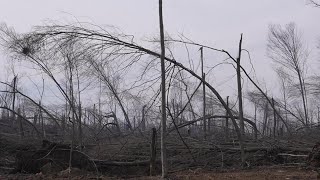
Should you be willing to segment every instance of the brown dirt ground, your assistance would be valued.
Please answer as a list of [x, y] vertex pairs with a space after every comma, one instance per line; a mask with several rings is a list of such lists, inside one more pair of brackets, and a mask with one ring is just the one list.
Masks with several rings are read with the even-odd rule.
[[249, 170], [231, 170], [223, 172], [202, 172], [201, 170], [197, 171], [198, 170], [188, 172], [176, 173], [173, 178], [178, 180], [182, 179], [195, 180], [296, 180], [300, 179], [305, 180], [310, 180], [317, 179], [317, 172], [310, 169], [301, 168], [293, 167], [262, 167]]
[[[222, 172], [205, 171], [200, 169], [183, 171], [169, 174], [168, 179], [177, 180], [301, 180], [317, 180], [317, 172], [313, 170], [304, 168], [292, 167], [261, 167], [257, 168], [248, 170], [230, 170]], [[38, 174], [34, 175], [25, 175], [21, 174], [9, 175], [0, 175], [0, 180], [4, 179], [17, 180], [25, 180], [64, 179], [69, 179], [69, 175], [65, 173], [59, 173], [61, 174], [49, 175]], [[75, 174], [71, 174], [70, 179], [78, 180], [83, 179], [99, 179], [103, 180], [116, 179], [128, 179], [155, 180], [162, 179], [158, 176], [154, 177], [133, 177], [129, 178], [98, 176], [81, 173], [77, 173]]]

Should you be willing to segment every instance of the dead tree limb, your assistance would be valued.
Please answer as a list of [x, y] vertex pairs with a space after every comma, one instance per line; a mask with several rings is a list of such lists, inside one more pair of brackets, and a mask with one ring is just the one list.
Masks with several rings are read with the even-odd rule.
[[[188, 44], [202, 47], [213, 50], [214, 51], [222, 52], [226, 54], [230, 59], [236, 63], [237, 63], [237, 60], [232, 56], [231, 55], [228, 51], [226, 51], [223, 49], [212, 48], [212, 47], [192, 42], [188, 42], [177, 40], [167, 40], [170, 41], [175, 42]], [[243, 72], [254, 86], [259, 90], [266, 99], [271, 106], [272, 104], [272, 103], [270, 99], [263, 91], [254, 81], [249, 75], [245, 69], [240, 65], [240, 67]], [[275, 109], [273, 109], [277, 115], [279, 117], [286, 127], [290, 135], [291, 134], [292, 134], [291, 130], [289, 128], [287, 123], [282, 117], [279, 112]], [[189, 70], [188, 72], [190, 73]]]
[[[258, 132], [259, 132], [256, 125], [253, 121], [249, 120], [250, 119], [243, 118], [244, 121], [251, 125], [254, 131], [255, 140], [256, 139], [257, 139]], [[203, 117], [200, 117], [200, 118], [190, 121], [183, 123], [179, 125], [178, 126], [179, 129], [184, 127], [195, 123], [199, 121], [202, 121], [203, 119]], [[220, 115], [208, 115], [206, 116], [207, 120], [209, 118], [215, 119], [216, 118], [230, 118], [230, 116]], [[176, 129], [172, 128], [167, 132], [169, 133], [175, 130]], [[238, 120], [239, 120], [239, 117], [235, 116], [233, 117]]]
[[41, 138], [41, 134], [35, 126], [35, 125], [28, 120], [24, 117], [18, 113], [7, 107], [1, 106], [0, 105], [0, 109], [4, 109], [9, 111], [16, 115], [20, 118], [26, 122], [32, 127], [33, 127], [35, 131], [36, 131], [39, 138]]
[[[16, 89], [15, 92], [16, 93], [17, 93], [22, 96], [28, 99], [29, 100], [35, 105], [43, 111], [53, 120], [54, 120], [54, 121], [59, 128], [61, 128], [61, 127], [57, 120], [59, 119], [56, 118], [50, 113], [40, 104], [36, 102], [31, 98], [23, 93]], [[6, 85], [10, 87], [13, 87], [10, 84], [3, 82], [0, 81], [0, 83]], [[14, 93], [14, 92], [8, 91], [0, 91], [0, 92], [9, 93]]]

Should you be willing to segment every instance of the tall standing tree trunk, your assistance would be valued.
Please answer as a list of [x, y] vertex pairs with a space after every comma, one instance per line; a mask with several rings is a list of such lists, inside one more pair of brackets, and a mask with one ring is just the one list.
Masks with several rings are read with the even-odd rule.
[[95, 126], [97, 126], [96, 121], [96, 114], [97, 114], [96, 110], [96, 106], [94, 103], [93, 108], [93, 124], [95, 131], [97, 127]]
[[[205, 88], [205, 84], [203, 84], [203, 118], [204, 118], [203, 120], [204, 139], [208, 138], [207, 137], [207, 129], [209, 129], [207, 126], [206, 111], [206, 97], [205, 92], [206, 94]], [[202, 77], [204, 82], [205, 80], [205, 73], [204, 72]]]
[[242, 37], [243, 35], [241, 33], [241, 38], [240, 38], [238, 54], [237, 61], [237, 79], [238, 89], [239, 107], [239, 113], [240, 129], [239, 140], [241, 144], [240, 146], [241, 150], [241, 162], [242, 166], [245, 166], [245, 154], [244, 149], [243, 138], [245, 133], [244, 128], [243, 111], [242, 93], [241, 78], [241, 67], [240, 62], [241, 58], [242, 46]]
[[160, 60], [161, 58], [161, 92], [162, 98], [161, 111], [162, 115], [161, 124], [161, 152], [162, 172], [162, 178], [166, 178], [167, 176], [167, 165], [166, 146], [166, 117], [166, 100], [165, 73], [165, 60], [164, 62], [165, 54], [164, 34], [163, 18], [162, 7], [162, 0], [159, 0], [159, 17], [160, 33], [161, 53]]
[[61, 132], [62, 135], [63, 140], [65, 137], [66, 128], [66, 124], [67, 120], [66, 121], [66, 116], [67, 115], [63, 114], [61, 119], [62, 119], [61, 125], [62, 129], [62, 134]]
[[82, 150], [83, 146], [83, 142], [82, 138], [83, 140], [82, 127], [82, 108], [81, 103], [79, 103], [78, 112], [79, 113], [78, 118], [78, 126], [79, 132], [78, 136], [79, 140], [79, 144]]
[[305, 84], [303, 79], [301, 75], [300, 69], [297, 69], [298, 76], [299, 80], [300, 88], [302, 90], [300, 90], [302, 98], [304, 111], [305, 119], [306, 126], [308, 126], [309, 122], [308, 121], [308, 115], [307, 104], [307, 100], [305, 88]]
[[[183, 103], [183, 93], [182, 84], [184, 83], [180, 82], [179, 85], [180, 90], [180, 94], [179, 94], [180, 96], [179, 105], [180, 108], [179, 113], [181, 109], [182, 111]], [[180, 116], [181, 117], [180, 120], [181, 118], [180, 123], [186, 122], [185, 121], [184, 112], [182, 112]], [[182, 79], [181, 80], [182, 82]]]
[[142, 120], [141, 124], [142, 123], [141, 127], [142, 131], [145, 131], [146, 129], [145, 115], [145, 111], [146, 105], [144, 105], [142, 109], [142, 118], [141, 122]]
[[150, 160], [150, 175], [151, 177], [154, 173], [155, 166], [156, 156], [156, 128], [152, 128], [151, 138], [151, 142], [150, 153], [151, 151]]
[[[225, 133], [226, 137], [226, 142], [229, 138], [229, 118], [227, 110], [226, 113], [226, 123], [225, 121], [226, 125], [225, 129], [226, 127], [225, 131], [226, 135]], [[226, 101], [227, 107], [229, 107], [229, 97], [228, 95]]]
[[[211, 130], [211, 129], [212, 123], [211, 125], [212, 121], [211, 120], [213, 119], [209, 118], [207, 121], [207, 133], [210, 134]], [[212, 108], [211, 112], [209, 112], [212, 116], [214, 113], [214, 108]], [[215, 124], [214, 121], [213, 124]], [[213, 129], [214, 131], [214, 128]]]
[[257, 124], [257, 105], [258, 104], [254, 103], [254, 123]]
[[[64, 139], [66, 136], [66, 132], [68, 131], [66, 131], [68, 128], [67, 124], [68, 126], [68, 124], [70, 112], [70, 108], [67, 98], [65, 98], [65, 110], [64, 119], [63, 121], [64, 125], [63, 129]], [[67, 93], [69, 92], [67, 80], [66, 81], [66, 88], [65, 92]]]
[[[276, 131], [277, 125], [276, 114], [274, 110], [273, 115], [274, 116], [273, 129], [273, 138], [277, 137], [276, 136]], [[275, 109], [275, 103], [273, 97], [272, 99], [272, 103], [273, 109]]]
[[[78, 98], [78, 129], [79, 133], [78, 131], [79, 144], [82, 150], [83, 145], [83, 141], [82, 124], [82, 112], [81, 97], [80, 84], [80, 80], [78, 70], [76, 67], [77, 82]], [[99, 95], [99, 99], [100, 101], [100, 97]]]
[[[207, 125], [205, 116], [206, 114], [206, 100], [205, 89], [205, 85], [203, 82], [203, 127], [204, 135], [204, 139], [206, 139], [207, 133]], [[200, 48], [201, 56], [201, 68], [202, 78], [204, 82], [205, 80], [204, 66], [203, 57], [203, 47]]]
[[286, 89], [285, 83], [286, 82], [282, 81], [283, 95], [284, 106], [285, 114], [285, 122], [289, 121], [288, 120], [288, 115], [286, 111], [287, 111], [287, 104]]
[[13, 93], [12, 108], [12, 125], [14, 125], [15, 121], [15, 113], [14, 115], [15, 109], [15, 104], [16, 94], [16, 90], [17, 76], [14, 76], [13, 83]]
[[[41, 122], [42, 135], [44, 139], [46, 137], [45, 126], [43, 117], [42, 110], [43, 109], [39, 108], [39, 124]], [[39, 101], [39, 105], [41, 106], [41, 101]]]
[[119, 122], [117, 117], [115, 113], [113, 112], [112, 111], [112, 116], [114, 119], [114, 121], [113, 121], [116, 125], [117, 130], [119, 135], [121, 136], [122, 135]]
[[264, 135], [267, 134], [266, 131], [266, 129], [268, 121], [268, 108], [269, 110], [268, 106], [268, 102], [266, 102], [264, 110], [264, 120], [262, 130], [263, 128], [262, 132], [263, 130], [262, 134]]
[[241, 71], [240, 62], [241, 58], [242, 44], [242, 35], [241, 33], [241, 38], [239, 44], [239, 50], [237, 60], [237, 78], [238, 90], [238, 94], [239, 110], [239, 114], [240, 130], [242, 135], [244, 135], [244, 126], [243, 113], [243, 109], [242, 94], [241, 77]]
[[320, 107], [318, 105], [318, 119], [317, 117], [318, 121], [318, 126], [320, 122]]
[[[21, 140], [24, 136], [24, 132], [23, 128], [22, 119], [19, 115], [18, 117], [19, 128], [20, 138]], [[18, 110], [18, 114], [21, 115], [21, 111], [19, 107]]]
[[[74, 122], [75, 116], [74, 117], [75, 112], [75, 108], [74, 104], [75, 105], [74, 101], [75, 101], [73, 94], [73, 77], [72, 73], [73, 73], [72, 71], [71, 62], [69, 62], [69, 71], [70, 75], [69, 80], [70, 81], [69, 84], [69, 94], [71, 101], [69, 104], [70, 104], [70, 106], [72, 118], [71, 120], [73, 124], [74, 127], [75, 125], [75, 120]], [[75, 132], [75, 129], [74, 130]]]
[[133, 119], [133, 129], [136, 129], [136, 116], [134, 116]]
[[[74, 146], [74, 142], [75, 130], [75, 126], [74, 121], [71, 120], [69, 116], [69, 122], [71, 123], [72, 127], [72, 132], [71, 141], [71, 145], [69, 155], [69, 165], [68, 169], [69, 171], [69, 175], [70, 175], [72, 167], [73, 150]], [[72, 112], [72, 119], [74, 119], [74, 115]]]

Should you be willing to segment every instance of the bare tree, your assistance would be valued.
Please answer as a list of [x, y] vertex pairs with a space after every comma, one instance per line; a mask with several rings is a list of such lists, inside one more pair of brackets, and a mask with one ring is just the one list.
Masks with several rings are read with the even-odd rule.
[[130, 130], [132, 130], [132, 126], [127, 113], [124, 106], [119, 93], [111, 79], [110, 76], [108, 76], [104, 67], [103, 66], [104, 63], [98, 63], [95, 59], [91, 58], [89, 58], [89, 62], [95, 71], [99, 79], [106, 85], [113, 95], [118, 103], [125, 118], [126, 123], [127, 123]]
[[161, 53], [160, 60], [161, 58], [161, 100], [162, 98], [161, 105], [161, 112], [162, 116], [161, 125], [161, 151], [162, 171], [162, 178], [166, 178], [167, 174], [167, 167], [166, 146], [166, 122], [167, 118], [166, 115], [166, 89], [165, 84], [166, 80], [165, 63], [165, 59], [164, 61], [165, 56], [165, 52], [164, 35], [163, 19], [162, 4], [162, 0], [159, 0], [159, 17], [160, 33]]
[[242, 45], [242, 33], [240, 39], [238, 52], [237, 63], [237, 85], [238, 91], [239, 111], [240, 129], [242, 135], [244, 135], [245, 134], [244, 129], [243, 112], [243, 107], [242, 94], [241, 77], [241, 68], [240, 63], [241, 59]]
[[[204, 137], [206, 140], [207, 132], [207, 122], [205, 116], [206, 118], [206, 93], [205, 84], [203, 84], [203, 123]], [[200, 48], [201, 56], [201, 72], [203, 81], [205, 81], [204, 65], [203, 54], [203, 47]]]
[[[79, 26], [66, 25], [64, 26], [54, 25], [50, 26], [38, 27], [37, 31], [33, 32], [32, 34], [35, 38], [40, 36], [40, 42], [44, 42], [47, 46], [40, 46], [41, 48], [45, 48], [49, 46], [56, 47], [62, 45], [70, 40], [76, 40], [81, 42], [81, 51], [89, 54], [93, 60], [98, 58], [101, 54], [106, 56], [101, 60], [105, 63], [109, 63], [114, 62], [120, 59], [124, 59], [128, 61], [127, 66], [132, 66], [132, 64], [138, 61], [141, 56], [145, 55], [156, 59], [163, 58], [172, 68], [164, 69], [168, 71], [175, 69], [179, 69], [179, 71], [186, 71], [193, 78], [199, 80], [215, 95], [217, 99], [226, 110], [233, 124], [238, 137], [241, 151], [242, 163], [244, 164], [245, 157], [242, 137], [233, 112], [227, 105], [217, 90], [200, 76], [177, 61], [173, 58], [164, 56], [156, 52], [136, 44], [131, 39], [125, 38], [129, 36], [119, 35], [113, 35], [104, 30], [100, 31], [89, 29]], [[68, 101], [70, 103], [70, 99], [68, 95], [61, 86], [58, 86]], [[218, 51], [225, 53], [234, 61], [236, 60], [227, 52], [223, 50]], [[28, 53], [35, 48], [30, 48], [26, 50], [28, 55], [32, 55], [34, 53]], [[40, 63], [39, 64], [46, 68], [42, 68], [47, 72], [46, 64]], [[22, 48], [18, 48], [18, 51], [13, 51], [19, 54], [21, 49]], [[48, 72], [49, 76], [53, 75]], [[166, 109], [161, 111], [164, 113]], [[162, 126], [162, 128], [166, 128], [166, 126]], [[246, 72], [242, 69], [245, 74]], [[38, 61], [33, 62], [38, 63]]]
[[[280, 86], [281, 84], [280, 88], [283, 95], [283, 100], [285, 112], [287, 110], [288, 104], [288, 86], [290, 86], [290, 83], [291, 79], [290, 75], [286, 73], [282, 67], [278, 67], [276, 70], [276, 72], [278, 76], [280, 81]], [[286, 112], [285, 114], [285, 119], [286, 123], [288, 120], [288, 116]]]
[[279, 25], [272, 25], [269, 27], [268, 44], [267, 43], [268, 56], [273, 59], [275, 63], [276, 63], [280, 66], [285, 68], [288, 72], [293, 74], [297, 78], [299, 83], [299, 87], [298, 87], [302, 101], [303, 108], [304, 114], [305, 124], [308, 125], [308, 114], [307, 95], [305, 81], [306, 74], [305, 69], [306, 62], [308, 57], [308, 52], [302, 40], [301, 36], [298, 32], [295, 23], [290, 23], [283, 28]]
[[[13, 83], [13, 89], [12, 93], [13, 91], [12, 97], [13, 95], [12, 102], [12, 110], [14, 113], [15, 109], [16, 94], [17, 84], [17, 76], [14, 76]], [[14, 125], [15, 121], [15, 115], [16, 114], [12, 113], [12, 122]]]

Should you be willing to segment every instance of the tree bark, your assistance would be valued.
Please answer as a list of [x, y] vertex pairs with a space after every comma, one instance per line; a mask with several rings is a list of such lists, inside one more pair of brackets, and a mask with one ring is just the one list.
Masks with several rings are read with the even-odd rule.
[[150, 163], [150, 175], [151, 177], [154, 173], [155, 166], [156, 160], [156, 128], [152, 128], [151, 143], [150, 152], [151, 150]]
[[[78, 129], [79, 131], [78, 134], [79, 132], [78, 136], [79, 140], [79, 144], [82, 150], [83, 144], [83, 140], [82, 125], [82, 110], [80, 101], [79, 101], [79, 105], [78, 110], [79, 108], [78, 112], [79, 114], [78, 119], [79, 117], [78, 122]], [[80, 98], [78, 99], [80, 100]]]
[[163, 18], [162, 5], [162, 0], [159, 0], [159, 17], [160, 33], [161, 53], [160, 57], [161, 61], [161, 93], [162, 97], [161, 110], [162, 115], [161, 124], [161, 152], [162, 172], [162, 178], [166, 178], [168, 169], [167, 165], [166, 146], [166, 119], [167, 121], [166, 112], [166, 100], [165, 73], [165, 53], [164, 34]]
[[[229, 138], [229, 117], [227, 111], [226, 112], [226, 123], [225, 121], [226, 125], [225, 129], [226, 127], [225, 131], [226, 135], [226, 140], [230, 139]], [[229, 108], [229, 96], [227, 96], [226, 103]]]
[[[274, 122], [273, 127], [273, 138], [277, 137], [276, 136], [276, 129], [277, 125], [276, 114], [274, 110], [273, 114], [274, 118], [274, 120], [273, 124]], [[275, 105], [273, 97], [272, 99], [272, 103], [273, 109], [275, 109]]]
[[[18, 116], [19, 128], [20, 138], [24, 137], [24, 133], [22, 121], [21, 116]], [[21, 111], [19, 107], [18, 110], [18, 114], [21, 115]]]
[[146, 105], [144, 105], [142, 109], [142, 120], [141, 124], [142, 122], [141, 127], [142, 131], [145, 131], [146, 127], [145, 116], [145, 111]]
[[[15, 110], [15, 106], [16, 92], [16, 86], [17, 76], [15, 76], [13, 80], [13, 93], [12, 108], [13, 113]], [[16, 114], [12, 113], [12, 126], [15, 122], [15, 115]]]
[[320, 109], [318, 105], [318, 113], [317, 111], [318, 116], [317, 121], [318, 119], [318, 124], [319, 126], [320, 118]]
[[[203, 125], [204, 131], [204, 139], [206, 139], [207, 135], [207, 127], [206, 112], [206, 97], [205, 92], [206, 94], [205, 89], [205, 84], [203, 84], [203, 119], [204, 117], [203, 123], [204, 127]], [[205, 82], [205, 73], [203, 73], [202, 77]]]
[[239, 44], [239, 48], [237, 62], [237, 78], [238, 92], [238, 96], [239, 110], [239, 114], [240, 128], [241, 134], [244, 135], [244, 128], [243, 113], [243, 109], [242, 94], [241, 77], [241, 70], [240, 65], [242, 46], [242, 33], [241, 36]]
[[[206, 139], [207, 131], [207, 125], [205, 117], [206, 113], [206, 104], [205, 89], [205, 85], [203, 82], [203, 119], [204, 117], [203, 122], [203, 127], [204, 135], [204, 139]], [[201, 58], [201, 72], [203, 81], [205, 81], [204, 65], [203, 56], [203, 47], [200, 48]]]
[[265, 135], [267, 125], [268, 119], [268, 111], [269, 107], [268, 109], [268, 103], [266, 102], [264, 110], [264, 117], [263, 128], [262, 126], [263, 131], [262, 134]]
[[300, 87], [301, 91], [300, 91], [301, 93], [303, 104], [305, 119], [306, 126], [308, 126], [309, 122], [308, 121], [308, 117], [307, 102], [307, 98], [305, 89], [305, 85], [303, 77], [301, 75], [300, 69], [297, 69], [297, 72], [299, 80]]

